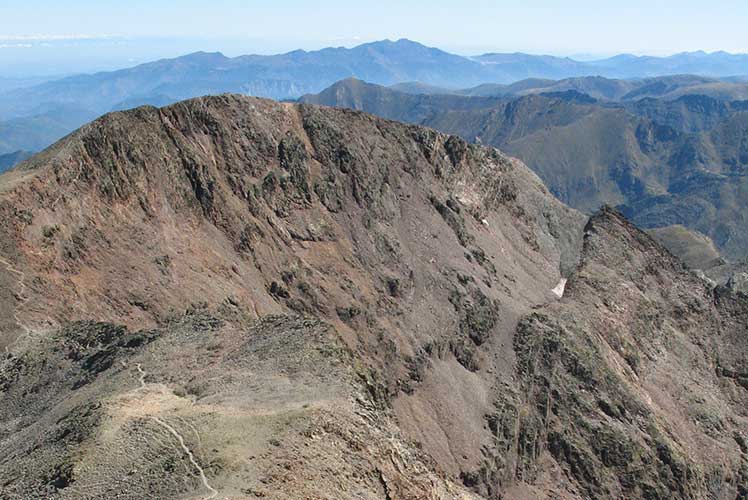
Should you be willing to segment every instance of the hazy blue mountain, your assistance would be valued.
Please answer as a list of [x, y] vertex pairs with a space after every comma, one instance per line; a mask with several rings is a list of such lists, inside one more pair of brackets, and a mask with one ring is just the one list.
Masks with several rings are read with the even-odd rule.
[[519, 54], [485, 54], [472, 59], [494, 66], [494, 72], [513, 76], [512, 80], [527, 78], [543, 78], [560, 79], [577, 76], [597, 75], [612, 78], [638, 78], [685, 74], [715, 77], [732, 77], [736, 75], [745, 75], [748, 70], [748, 54], [731, 54], [724, 52], [707, 53], [700, 51], [678, 54], [666, 57], [640, 56], [624, 54], [601, 60], [582, 62], [567, 58]]
[[158, 107], [162, 107], [178, 101], [173, 98], [163, 94], [152, 94], [154, 95], [132, 96], [114, 105], [111, 110], [114, 111], [118, 111], [130, 109], [145, 105]]
[[724, 89], [738, 88], [745, 91], [748, 87], [738, 82], [728, 82], [717, 79], [690, 75], [675, 75], [641, 79], [614, 79], [597, 76], [585, 76], [565, 78], [558, 80], [543, 78], [526, 78], [510, 84], [488, 83], [464, 89], [454, 89], [433, 86], [419, 82], [410, 82], [389, 86], [394, 90], [412, 94], [449, 94], [485, 97], [514, 96], [555, 92], [563, 92], [572, 90], [587, 94], [597, 99], [616, 101], [648, 97], [663, 97], [682, 88], [692, 88], [698, 85], [703, 86], [715, 84], [721, 84]]
[[149, 102], [157, 95], [161, 102], [166, 99], [174, 101], [198, 95], [230, 92], [256, 95], [279, 99], [294, 98], [308, 92], [318, 92], [338, 80], [352, 76], [386, 85], [412, 80], [428, 82], [436, 85], [468, 86], [491, 80], [492, 75], [481, 63], [406, 40], [386, 41], [361, 45], [352, 49], [331, 48], [310, 52], [300, 50], [281, 55], [267, 56], [252, 55], [229, 58], [219, 53], [197, 53], [173, 59], [162, 60], [118, 71], [75, 76], [25, 89], [20, 89], [0, 96], [0, 117], [28, 114], [32, 108], [44, 103], [72, 103], [103, 113], [124, 102]]
[[[40, 149], [98, 115], [145, 104], [160, 106], [199, 95], [227, 93], [238, 93], [281, 99], [294, 99], [306, 93], [318, 93], [338, 80], [353, 77], [386, 86], [415, 82], [401, 87], [409, 92], [452, 93], [485, 97], [574, 91], [607, 100], [655, 97], [676, 93], [685, 86], [701, 85], [700, 93], [726, 99], [748, 99], [748, 84], [735, 77], [728, 82], [716, 80], [715, 77], [746, 74], [746, 56], [721, 53], [681, 54], [667, 58], [620, 56], [602, 61], [582, 62], [567, 58], [521, 54], [486, 54], [474, 57], [463, 57], [404, 39], [369, 43], [352, 48], [330, 48], [314, 51], [299, 50], [280, 55], [249, 55], [230, 58], [218, 53], [200, 52], [172, 59], [165, 59], [121, 70], [69, 77], [3, 92], [0, 82], [0, 153], [24, 149]], [[658, 80], [614, 81], [603, 78], [613, 76], [640, 77], [684, 72], [702, 75], [697, 77], [667, 77], [673, 81]], [[61, 115], [59, 109], [69, 110]]]
[[0, 76], [0, 92], [5, 92], [17, 89], [37, 85], [53, 78], [37, 77], [4, 77]]
[[560, 80], [529, 78], [510, 84], [484, 84], [464, 89], [454, 89], [432, 86], [418, 82], [410, 82], [389, 86], [394, 90], [412, 94], [448, 94], [487, 97], [516, 96], [535, 94], [565, 92], [571, 90], [586, 94], [596, 99], [610, 101], [634, 101], [650, 97], [674, 100], [686, 95], [703, 95], [726, 101], [748, 99], [748, 83], [732, 78], [721, 79], [691, 75], [669, 75], [657, 77], [630, 79], [615, 79], [598, 76], [587, 76], [567, 78]]
[[0, 94], [0, 119], [27, 115], [48, 104], [75, 104], [103, 114], [123, 103], [152, 102], [155, 98], [160, 104], [198, 95], [231, 92], [256, 95], [280, 99], [295, 98], [306, 93], [315, 93], [344, 78], [353, 77], [381, 85], [411, 82], [448, 89], [475, 87], [482, 84], [509, 84], [525, 79], [558, 79], [593, 75], [631, 78], [685, 73], [714, 77], [744, 74], [748, 66], [748, 56], [722, 53], [708, 54], [703, 53], [681, 54], [667, 58], [619, 56], [601, 61], [581, 62], [566, 58], [520, 54], [486, 54], [475, 57], [463, 57], [403, 39], [370, 43], [351, 48], [329, 48], [309, 52], [300, 50], [272, 56], [251, 55], [229, 58], [219, 53], [196, 53], [173, 59], [166, 59], [118, 71], [74, 76]]
[[0, 155], [22, 150], [40, 151], [85, 123], [97, 117], [100, 113], [70, 104], [50, 106], [45, 112], [32, 114], [29, 116], [14, 118], [0, 122]]
[[31, 157], [33, 153], [26, 151], [16, 151], [12, 153], [0, 155], [0, 173], [4, 172], [25, 160]]
[[744, 75], [748, 69], [748, 54], [731, 54], [723, 51], [710, 53], [702, 51], [686, 52], [667, 57], [637, 56], [625, 54], [602, 60], [587, 63], [593, 67], [598, 68], [601, 75], [618, 78], [629, 78], [659, 76], [671, 74], [693, 74], [718, 77], [729, 77], [737, 75]]
[[559, 79], [574, 76], [579, 76], [593, 74], [590, 63], [580, 62], [573, 59], [542, 55], [532, 55], [521, 53], [489, 53], [472, 58], [482, 63], [493, 73], [497, 76], [494, 81], [504, 83], [530, 78], [538, 78]]

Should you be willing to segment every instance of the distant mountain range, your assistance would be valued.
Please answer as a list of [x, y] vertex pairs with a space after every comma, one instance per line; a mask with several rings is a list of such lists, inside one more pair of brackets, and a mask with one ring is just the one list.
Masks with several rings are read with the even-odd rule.
[[[650, 97], [653, 88], [674, 89], [664, 95], [678, 95], [682, 90], [667, 80], [642, 82], [638, 89], [628, 83], [597, 79], [576, 81], [590, 88], [619, 87], [648, 97], [634, 101], [615, 102], [597, 100], [576, 90], [537, 93], [519, 96], [483, 97], [448, 94], [410, 94], [348, 78], [318, 94], [302, 97], [302, 102], [357, 109], [392, 119], [425, 125], [475, 141], [495, 146], [521, 159], [531, 167], [561, 200], [580, 210], [591, 212], [603, 204], [615, 205], [642, 227], [655, 228], [679, 224], [709, 236], [725, 256], [737, 259], [748, 257], [748, 225], [746, 219], [748, 198], [748, 101], [727, 101], [703, 95], [683, 95], [675, 99]], [[568, 83], [544, 84], [540, 89], [566, 88]]]
[[53, 79], [52, 77], [47, 78], [41, 77], [4, 77], [0, 76], [0, 92], [5, 92], [16, 89], [37, 85], [46, 81]]
[[660, 98], [672, 100], [688, 94], [704, 95], [723, 100], [748, 100], [748, 84], [738, 79], [721, 79], [691, 75], [670, 75], [665, 76], [625, 80], [593, 76], [574, 77], [557, 80], [530, 78], [509, 84], [484, 84], [464, 89], [450, 89], [417, 82], [407, 82], [389, 86], [394, 90], [414, 94], [449, 94], [479, 97], [518, 96], [532, 94], [562, 92], [574, 90], [599, 100], [618, 101], [633, 101], [645, 98]]
[[[472, 57], [460, 56], [404, 39], [369, 43], [352, 48], [329, 48], [309, 52], [300, 50], [278, 55], [249, 55], [229, 58], [219, 53], [196, 53], [172, 59], [162, 60], [112, 72], [73, 76], [21, 88], [14, 82], [4, 90], [0, 84], [0, 154], [22, 149], [37, 150], [105, 112], [148, 104], [160, 106], [195, 96], [225, 93], [237, 93], [281, 99], [294, 99], [308, 93], [316, 93], [344, 78], [353, 77], [381, 85], [392, 85], [415, 81], [432, 89], [453, 89], [472, 88], [475, 95], [494, 95], [498, 93], [516, 93], [525, 84], [554, 86], [553, 80], [595, 75], [611, 78], [645, 78], [684, 73], [697, 75], [704, 92], [746, 92], [741, 75], [748, 73], [748, 55], [734, 55], [721, 52], [709, 54], [701, 52], [680, 54], [669, 57], [641, 57], [623, 55], [599, 61], [583, 62], [567, 58], [521, 54], [488, 54]], [[617, 98], [629, 94], [639, 84], [618, 82], [610, 92]], [[534, 79], [515, 86], [508, 85], [527, 78]], [[592, 97], [609, 98], [601, 87], [600, 94]], [[729, 78], [721, 82], [715, 78]]]
[[63, 137], [80, 126], [97, 117], [97, 113], [79, 108], [72, 104], [50, 104], [45, 109], [27, 116], [8, 119], [0, 122], [0, 154], [6, 154], [20, 150], [39, 151]]
[[17, 164], [31, 157], [32, 153], [25, 151], [15, 151], [17, 152], [6, 154], [0, 155], [0, 173], [1, 173], [11, 168]]
[[729, 77], [748, 73], [748, 55], [689, 53], [665, 57], [640, 57], [624, 55], [594, 62], [582, 62], [567, 58], [521, 54], [486, 54], [474, 57], [460, 56], [404, 39], [392, 42], [388, 40], [365, 44], [352, 48], [330, 48], [308, 52], [301, 50], [270, 56], [251, 55], [229, 58], [219, 53], [196, 53], [173, 59], [166, 59], [118, 71], [75, 76], [13, 91], [0, 100], [0, 115], [29, 112], [48, 102], [70, 102], [94, 111], [105, 112], [126, 104], [172, 101], [196, 95], [230, 92], [249, 94], [279, 99], [295, 98], [305, 93], [318, 92], [335, 82], [347, 77], [356, 77], [369, 82], [386, 85], [412, 81], [448, 88], [462, 88], [488, 83], [507, 84], [530, 78], [553, 79], [595, 75], [611, 78], [638, 78], [680, 74], [690, 74], [711, 77]]

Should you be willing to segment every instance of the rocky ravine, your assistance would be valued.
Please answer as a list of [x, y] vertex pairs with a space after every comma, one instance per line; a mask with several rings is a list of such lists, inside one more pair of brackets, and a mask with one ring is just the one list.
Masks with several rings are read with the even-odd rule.
[[[589, 221], [558, 202], [525, 166], [498, 153], [428, 129], [389, 122], [361, 113], [232, 96], [223, 96], [105, 115], [0, 179], [0, 346], [7, 352], [0, 366], [0, 488], [3, 498], [531, 498], [742, 498], [746, 496], [747, 298], [728, 289], [709, 289], [661, 247], [614, 212], [604, 210]], [[563, 278], [569, 278], [562, 299], [552, 292]]]

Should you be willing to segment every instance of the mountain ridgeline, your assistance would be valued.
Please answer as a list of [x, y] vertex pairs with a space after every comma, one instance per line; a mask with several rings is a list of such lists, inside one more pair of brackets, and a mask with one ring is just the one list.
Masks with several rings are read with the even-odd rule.
[[[353, 77], [381, 85], [388, 85], [420, 82], [430, 88], [457, 89], [473, 87], [476, 93], [511, 92], [526, 85], [592, 75], [616, 79], [645, 79], [652, 92], [659, 93], [672, 86], [674, 80], [700, 86], [706, 92], [748, 96], [748, 84], [739, 78], [728, 78], [748, 72], [748, 56], [722, 53], [686, 53], [663, 58], [623, 56], [592, 62], [582, 62], [566, 58], [520, 54], [486, 54], [470, 57], [453, 54], [408, 40], [386, 41], [363, 44], [349, 49], [341, 47], [310, 51], [297, 50], [286, 54], [227, 57], [222, 54], [200, 52], [175, 58], [156, 61], [121, 70], [87, 75], [77, 75], [0, 92], [0, 155], [22, 149], [38, 151], [87, 122], [107, 112], [145, 105], [161, 106], [188, 98], [229, 92], [279, 99], [295, 99], [305, 94], [319, 92], [341, 79]], [[618, 80], [609, 82], [610, 92], [623, 94], [632, 93], [638, 83]], [[681, 74], [698, 76], [670, 77]]]
[[554, 194], [573, 207], [589, 213], [604, 204], [614, 205], [641, 227], [652, 228], [681, 225], [711, 237], [725, 257], [736, 260], [748, 257], [748, 226], [744, 223], [748, 202], [748, 101], [726, 101], [704, 95], [676, 94], [669, 97], [616, 101], [598, 100], [576, 89], [600, 89], [601, 81], [594, 79], [524, 88], [525, 93], [535, 88], [537, 92], [519, 96], [478, 97], [455, 94], [411, 94], [351, 79], [338, 83], [319, 94], [302, 97], [303, 102], [358, 109], [385, 117], [429, 126], [448, 133], [458, 134], [467, 140], [495, 146], [521, 159], [540, 176]]
[[[486, 54], [470, 57], [453, 54], [408, 40], [369, 42], [350, 49], [341, 47], [310, 51], [299, 50], [279, 55], [247, 55], [230, 58], [220, 53], [196, 53], [172, 59], [166, 59], [121, 70], [90, 75], [79, 75], [12, 90], [0, 102], [0, 116], [23, 112], [49, 102], [77, 104], [83, 108], [101, 112], [130, 105], [139, 100], [141, 104], [159, 104], [204, 94], [236, 92], [280, 99], [295, 98], [305, 93], [318, 92], [338, 80], [351, 76], [375, 83], [385, 85], [417, 81], [428, 85], [454, 89], [486, 84], [509, 84], [527, 79], [555, 80], [593, 75], [609, 78], [627, 79], [679, 75], [699, 75], [704, 83], [719, 83], [716, 79], [746, 74], [748, 55], [691, 53], [660, 58], [626, 56], [591, 62], [582, 62], [567, 58], [521, 54]], [[733, 79], [734, 86], [742, 83]]]
[[206, 498], [475, 499], [733, 499], [748, 496], [748, 338], [748, 296], [709, 284], [618, 212], [607, 207], [588, 217], [560, 203], [526, 165], [499, 152], [428, 128], [389, 121], [362, 112], [227, 95], [107, 114], [0, 177], [0, 346], [7, 352], [0, 362], [0, 494], [4, 498]]

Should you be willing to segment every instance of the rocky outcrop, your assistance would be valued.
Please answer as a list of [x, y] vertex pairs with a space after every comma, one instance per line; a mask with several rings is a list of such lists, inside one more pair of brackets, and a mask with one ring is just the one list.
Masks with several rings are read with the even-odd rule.
[[651, 238], [608, 209], [587, 220], [557, 201], [524, 165], [495, 151], [428, 129], [386, 121], [362, 113], [222, 95], [109, 115], [87, 126], [0, 179], [0, 343], [7, 352], [0, 365], [0, 487], [4, 497], [243, 498], [735, 498], [745, 491], [745, 297], [723, 287], [709, 288]]
[[[517, 161], [432, 130], [384, 121], [365, 114], [232, 96], [223, 96], [109, 115], [89, 125], [2, 178], [0, 201], [3, 266], [0, 277], [8, 286], [1, 302], [11, 320], [3, 328], [2, 342], [10, 354], [3, 366], [4, 450], [16, 450], [1, 466], [11, 494], [103, 495], [118, 492], [130, 498], [179, 495], [189, 491], [210, 492], [167, 425], [180, 434], [211, 487], [226, 495], [313, 496], [408, 498], [470, 496], [460, 474], [478, 466], [491, 439], [483, 417], [501, 360], [495, 354], [521, 312], [555, 297], [549, 291], [576, 263], [584, 217], [557, 202], [534, 175]], [[319, 346], [285, 331], [287, 323], [266, 321], [277, 315], [323, 324], [332, 345]], [[317, 360], [320, 380], [288, 375], [289, 368], [318, 352], [333, 352], [332, 362]], [[75, 441], [55, 440], [60, 425], [100, 402]], [[294, 352], [273, 348], [251, 356], [239, 344], [254, 341], [261, 331]], [[292, 440], [297, 445], [258, 447], [243, 433], [260, 419], [266, 442]], [[177, 327], [195, 311], [207, 311], [200, 327]], [[25, 435], [48, 435], [35, 451], [25, 448]], [[22, 398], [30, 386], [44, 401]], [[269, 472], [254, 463], [288, 467]], [[262, 363], [287, 363], [288, 369], [265, 367]], [[36, 424], [25, 418], [32, 413], [43, 416]], [[173, 455], [155, 459], [171, 445]], [[107, 450], [118, 445], [124, 452], [112, 455]], [[131, 346], [130, 335], [146, 340]], [[466, 390], [464, 401], [451, 396]]]
[[489, 460], [485, 468], [492, 476], [509, 474], [552, 490], [554, 485], [546, 484], [549, 462], [561, 470], [570, 483], [563, 487], [565, 496], [593, 498], [743, 498], [748, 492], [745, 450], [741, 443], [748, 423], [744, 410], [748, 397], [740, 375], [748, 353], [745, 325], [748, 302], [724, 288], [713, 291], [683, 268], [682, 264], [616, 212], [606, 209], [592, 217], [587, 226], [581, 264], [569, 280], [563, 300], [533, 312], [521, 320], [514, 338], [518, 386], [499, 393], [493, 418], [498, 442], [507, 447], [514, 461]]
[[[318, 94], [301, 97], [304, 102], [357, 109], [385, 117], [430, 126], [442, 131], [459, 135], [469, 141], [492, 145], [520, 159], [533, 169], [562, 201], [586, 213], [592, 213], [603, 204], [614, 205], [639, 226], [650, 229], [682, 226], [711, 238], [722, 256], [731, 260], [745, 259], [748, 237], [744, 223], [747, 155], [743, 138], [748, 125], [745, 102], [700, 95], [662, 97], [683, 84], [682, 92], [697, 94], [709, 93], [705, 87], [691, 77], [673, 77], [670, 82], [617, 82], [623, 86], [642, 85], [642, 94], [618, 95], [624, 100], [641, 98], [652, 92], [656, 97], [622, 103], [610, 103], [611, 95], [598, 102], [580, 97], [577, 91], [565, 87], [581, 84], [580, 91], [598, 95], [600, 83], [605, 87], [613, 83], [593, 79], [559, 82], [559, 93], [520, 87], [514, 91], [488, 86], [476, 95], [411, 94], [355, 80], [343, 80]], [[683, 238], [679, 232], [662, 235], [669, 238]]]
[[3, 498], [98, 498], [115, 495], [131, 498], [167, 498], [191, 494], [223, 498], [299, 498], [331, 495], [338, 498], [471, 498], [470, 492], [434, 474], [432, 462], [398, 433], [375, 376], [366, 370], [340, 342], [331, 327], [318, 320], [289, 316], [268, 316], [240, 330], [203, 311], [190, 311], [164, 329], [135, 332], [108, 324], [74, 323], [6, 365], [0, 380], [4, 401], [2, 412]]

